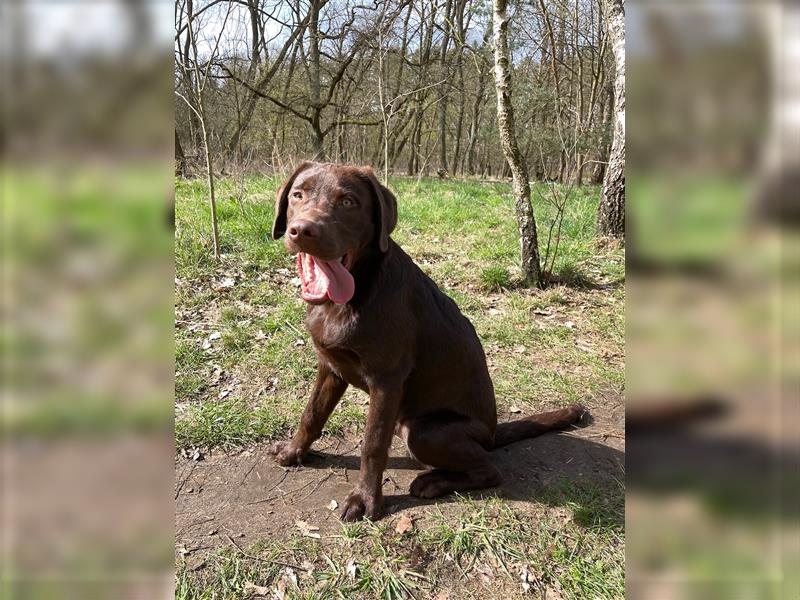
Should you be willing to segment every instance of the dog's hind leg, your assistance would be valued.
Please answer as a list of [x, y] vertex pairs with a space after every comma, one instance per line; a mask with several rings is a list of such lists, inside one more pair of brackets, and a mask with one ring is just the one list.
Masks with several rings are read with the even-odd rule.
[[500, 471], [492, 464], [489, 452], [492, 442], [491, 432], [484, 424], [453, 414], [446, 413], [408, 420], [403, 423], [407, 445], [412, 456], [432, 469], [421, 474], [411, 483], [410, 494], [424, 498], [433, 498], [456, 492], [498, 486], [501, 481]]

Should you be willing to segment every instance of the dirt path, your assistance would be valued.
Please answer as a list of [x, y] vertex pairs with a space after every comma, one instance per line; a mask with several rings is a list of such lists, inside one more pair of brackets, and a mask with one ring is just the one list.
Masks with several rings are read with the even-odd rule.
[[[275, 464], [267, 453], [265, 443], [233, 454], [217, 451], [197, 461], [182, 457], [176, 458], [176, 548], [185, 554], [229, 544], [232, 538], [244, 547], [262, 539], [279, 540], [290, 536], [298, 519], [318, 526], [322, 535], [339, 529], [338, 510], [331, 510], [332, 500], [340, 505], [358, 478], [360, 439], [329, 438], [320, 441], [301, 467], [286, 469]], [[518, 443], [494, 452], [494, 458], [505, 478], [501, 487], [490, 492], [499, 495], [520, 511], [527, 512], [542, 502], [548, 502], [547, 487], [564, 480], [578, 484], [613, 485], [624, 479], [624, 407], [620, 398], [608, 398], [604, 407], [590, 407], [594, 421], [584, 428], [558, 434], [551, 434]], [[395, 438], [385, 474], [384, 487], [388, 515], [407, 509], [422, 517], [435, 504], [445, 513], [450, 499], [422, 500], [409, 496], [407, 488], [418, 472], [416, 464], [407, 457], [401, 440]]]

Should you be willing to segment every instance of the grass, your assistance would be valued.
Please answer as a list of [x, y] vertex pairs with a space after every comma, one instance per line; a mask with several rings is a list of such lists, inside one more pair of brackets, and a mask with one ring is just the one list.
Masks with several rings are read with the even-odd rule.
[[[248, 550], [232, 544], [209, 555], [200, 567], [178, 561], [176, 598], [180, 600], [244, 599], [253, 585], [268, 589], [270, 594], [280, 587], [291, 599], [330, 598], [380, 598], [392, 600], [433, 596], [443, 589], [455, 594], [468, 585], [475, 597], [520, 597], [526, 589], [535, 594], [572, 599], [624, 597], [624, 560], [621, 542], [623, 518], [582, 520], [585, 514], [606, 514], [609, 505], [622, 506], [623, 488], [584, 488], [578, 492], [580, 500], [553, 514], [543, 513], [534, 520], [495, 497], [478, 501], [460, 497], [447, 514], [437, 511], [416, 520], [413, 531], [399, 535], [390, 522], [343, 524], [341, 532], [316, 540], [294, 537], [287, 541], [256, 544]], [[572, 495], [576, 492], [560, 486], [554, 493]]]
[[490, 291], [499, 291], [509, 287], [511, 280], [510, 272], [505, 267], [489, 267], [481, 270], [481, 281], [485, 287]]
[[[620, 249], [596, 247], [594, 221], [599, 188], [576, 188], [568, 204], [554, 270], [563, 283], [540, 291], [519, 286], [518, 243], [512, 202], [507, 184], [395, 178], [389, 183], [399, 199], [399, 224], [393, 236], [472, 321], [484, 343], [501, 410], [513, 404], [531, 410], [590, 398], [608, 391], [622, 390], [622, 361], [606, 357], [623, 355], [624, 255]], [[219, 264], [211, 262], [209, 217], [203, 181], [177, 180], [176, 275], [176, 394], [178, 405], [176, 424], [179, 446], [231, 447], [282, 434], [298, 419], [313, 381], [316, 363], [302, 321], [305, 309], [296, 291], [294, 263], [280, 242], [269, 239], [277, 178], [253, 177], [244, 180], [245, 198], [236, 198], [239, 186], [231, 180], [219, 181], [219, 222], [223, 256]], [[363, 419], [363, 396], [349, 392], [327, 427], [328, 434], [358, 430]], [[542, 238], [549, 227], [555, 212], [543, 199], [546, 185], [538, 183], [532, 196]], [[587, 283], [608, 285], [595, 292]]]
[[8, 318], [2, 334], [3, 356], [2, 378], [10, 391], [4, 397], [0, 437], [95, 435], [101, 436], [128, 431], [170, 432], [172, 425], [172, 402], [168, 376], [173, 355], [171, 325], [172, 232], [164, 217], [171, 173], [162, 166], [87, 166], [52, 169], [34, 165], [5, 164], [3, 168], [3, 213], [0, 234], [8, 279]]

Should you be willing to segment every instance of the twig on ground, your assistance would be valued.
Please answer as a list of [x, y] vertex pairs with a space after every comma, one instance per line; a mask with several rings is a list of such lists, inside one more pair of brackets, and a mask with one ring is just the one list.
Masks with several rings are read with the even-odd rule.
[[247, 471], [242, 479], [239, 484], [240, 486], [244, 485], [245, 481], [249, 477], [250, 473], [254, 470], [260, 460], [256, 459], [253, 464], [248, 471]]
[[336, 472], [331, 470], [323, 477], [318, 480], [316, 484], [312, 490], [301, 498], [298, 500], [303, 500], [307, 498], [317, 491], [322, 484]]
[[291, 563], [269, 559], [267, 559], [246, 553], [226, 532], [225, 536], [232, 545], [244, 556], [250, 559], [270, 564], [278, 565], [306, 572], [309, 572], [309, 569], [305, 567]]
[[591, 434], [587, 434], [586, 437], [612, 437], [625, 440], [625, 436], [609, 431], [604, 432], [599, 432]]
[[214, 521], [216, 517], [208, 517], [208, 518], [192, 523], [183, 528], [177, 532], [175, 537], [178, 538], [185, 532], [197, 526]]
[[[287, 476], [289, 471], [285, 470], [281, 478], [272, 486], [267, 490], [268, 492], [274, 489], [282, 483]], [[271, 501], [281, 496], [276, 496], [274, 497], [270, 497], [255, 501], [247, 503], [248, 506], [262, 503]]]
[[186, 477], [182, 479], [180, 483], [176, 489], [174, 499], [177, 499], [186, 482], [192, 474], [198, 462], [192, 461], [191, 467]]
[[294, 332], [302, 337], [305, 335], [299, 330], [290, 322], [288, 320], [284, 320], [285, 324]]

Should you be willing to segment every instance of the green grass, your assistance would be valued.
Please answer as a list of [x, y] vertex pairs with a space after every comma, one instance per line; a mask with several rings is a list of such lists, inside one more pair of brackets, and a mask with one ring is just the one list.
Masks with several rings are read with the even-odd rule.
[[489, 267], [481, 270], [481, 282], [483, 283], [484, 287], [491, 291], [498, 291], [509, 287], [511, 280], [511, 276], [507, 268], [501, 267]]
[[638, 253], [645, 258], [671, 262], [727, 262], [737, 250], [747, 246], [745, 235], [749, 204], [748, 200], [749, 184], [738, 178], [698, 176], [677, 176], [666, 180], [646, 173], [628, 177], [628, 195], [637, 201], [631, 203], [629, 213]]
[[172, 427], [173, 405], [167, 371], [173, 357], [171, 295], [168, 282], [172, 279], [172, 232], [166, 220], [171, 171], [161, 166], [82, 165], [79, 169], [65, 165], [55, 169], [35, 165], [5, 164], [2, 169], [3, 217], [0, 221], [0, 236], [7, 276], [8, 315], [1, 335], [4, 358], [1, 377], [9, 390], [3, 398], [1, 436], [109, 435], [127, 431], [169, 431]]
[[[415, 521], [413, 531], [399, 535], [390, 521], [343, 524], [340, 533], [325, 536], [319, 541], [293, 537], [287, 541], [256, 544], [248, 549], [230, 546], [210, 554], [199, 569], [179, 560], [176, 577], [178, 600], [244, 599], [251, 584], [273, 589], [283, 580], [288, 598], [379, 598], [394, 600], [434, 596], [438, 591], [474, 586], [475, 577], [490, 576], [494, 597], [519, 597], [523, 592], [521, 577], [527, 572], [526, 582], [535, 596], [554, 589], [564, 598], [578, 600], [586, 598], [618, 599], [624, 597], [623, 516], [621, 510], [624, 492], [621, 487], [583, 488], [556, 486], [549, 500], [565, 506], [556, 513], [543, 512], [534, 518], [495, 498], [472, 500], [460, 496], [446, 514], [438, 510]], [[474, 594], [485, 595], [486, 590], [472, 588]]]
[[[520, 287], [517, 229], [508, 184], [395, 178], [389, 181], [399, 200], [399, 222], [393, 236], [473, 322], [487, 352], [501, 410], [513, 404], [528, 410], [570, 403], [609, 391], [622, 391], [622, 360], [610, 364], [603, 354], [623, 355], [624, 251], [596, 247], [594, 223], [599, 187], [573, 188], [566, 207], [554, 272], [562, 283], [543, 290]], [[245, 196], [238, 198], [239, 184], [227, 179], [219, 180], [218, 199], [222, 260], [216, 266], [210, 258], [210, 222], [204, 182], [177, 180], [176, 272], [177, 278], [176, 380], [178, 445], [231, 447], [283, 434], [298, 419], [314, 379], [315, 357], [302, 321], [306, 310], [292, 281], [296, 274], [293, 261], [280, 242], [269, 239], [278, 178], [251, 177], [244, 181]], [[328, 424], [327, 433], [342, 433], [360, 428], [364, 411], [356, 393], [349, 393]], [[542, 247], [556, 212], [546, 199], [552, 190], [548, 184], [535, 184], [533, 198]], [[606, 289], [593, 290], [590, 283], [612, 284]], [[234, 286], [221, 287], [224, 280], [234, 280]]]

